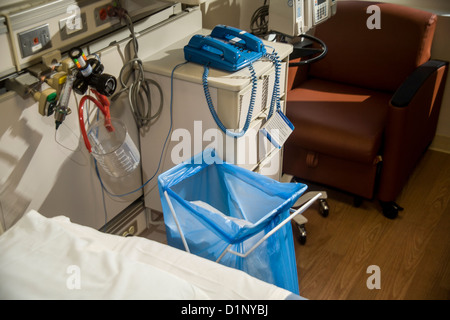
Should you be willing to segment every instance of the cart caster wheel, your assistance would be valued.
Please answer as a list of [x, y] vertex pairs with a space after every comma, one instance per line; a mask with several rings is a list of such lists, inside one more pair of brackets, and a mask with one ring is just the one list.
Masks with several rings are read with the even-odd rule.
[[320, 207], [319, 209], [320, 213], [323, 217], [327, 217], [329, 214], [329, 208], [328, 203], [326, 199], [319, 199], [319, 203]]
[[298, 229], [300, 233], [298, 239], [301, 245], [305, 245], [307, 237], [306, 229], [304, 224], [300, 225], [297, 225]]
[[397, 218], [398, 214], [398, 212], [403, 210], [403, 208], [399, 206], [399, 205], [392, 201], [393, 202], [384, 202], [380, 201], [381, 206], [382, 208], [383, 214], [386, 218], [393, 219]]

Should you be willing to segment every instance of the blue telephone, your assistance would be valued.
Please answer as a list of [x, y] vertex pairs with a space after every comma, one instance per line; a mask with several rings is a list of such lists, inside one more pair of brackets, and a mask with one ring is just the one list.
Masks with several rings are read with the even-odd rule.
[[247, 32], [233, 27], [222, 25], [217, 25], [208, 36], [200, 35], [194, 35], [184, 49], [185, 60], [231, 72], [236, 71], [248, 66], [253, 62], [259, 59], [266, 54], [266, 49], [261, 39]]
[[[276, 76], [270, 109], [268, 118], [272, 116], [275, 103], [277, 106], [277, 110], [280, 109], [279, 94], [279, 85], [280, 63], [276, 52], [268, 53], [264, 44], [261, 39], [245, 31], [233, 27], [222, 25], [217, 25], [208, 36], [200, 35], [194, 35], [189, 42], [184, 48], [184, 54], [187, 61], [193, 62], [204, 66], [203, 81], [203, 86], [206, 100], [210, 111], [216, 123], [220, 129], [228, 135], [237, 138], [242, 137], [248, 129], [251, 121], [257, 90], [257, 78], [256, 73], [253, 67], [253, 62], [262, 58], [268, 59], [273, 62], [275, 66]], [[230, 130], [225, 127], [219, 118], [215, 110], [210, 94], [208, 84], [209, 67], [224, 70], [230, 72], [235, 72], [245, 67], [249, 68], [252, 87], [250, 101], [247, 116], [244, 126], [241, 131]]]

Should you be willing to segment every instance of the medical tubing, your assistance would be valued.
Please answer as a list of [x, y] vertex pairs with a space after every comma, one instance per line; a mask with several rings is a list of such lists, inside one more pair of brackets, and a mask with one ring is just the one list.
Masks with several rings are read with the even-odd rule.
[[233, 132], [226, 128], [221, 121], [218, 116], [215, 110], [210, 94], [208, 82], [209, 66], [207, 65], [204, 66], [203, 81], [203, 87], [205, 96], [210, 112], [218, 127], [226, 134], [232, 137], [237, 138], [241, 137], [245, 134], [249, 127], [252, 117], [255, 100], [257, 89], [257, 80], [256, 73], [254, 69], [252, 64], [250, 63], [248, 67], [250, 71], [252, 85], [251, 96], [247, 115], [246, 120], [244, 126], [240, 132]]
[[109, 107], [109, 102], [107, 98], [96, 91], [92, 90], [97, 97], [97, 100], [91, 96], [87, 95], [83, 96], [79, 104], [79, 120], [80, 128], [86, 148], [87, 148], [90, 154], [92, 151], [91, 145], [87, 136], [84, 120], [84, 104], [86, 100], [92, 101], [102, 112], [105, 118], [105, 127], [110, 131], [115, 131], [111, 123], [111, 119]]

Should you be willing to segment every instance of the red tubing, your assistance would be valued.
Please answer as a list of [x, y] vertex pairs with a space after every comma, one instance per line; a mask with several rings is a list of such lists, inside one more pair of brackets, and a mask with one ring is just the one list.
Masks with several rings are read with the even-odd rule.
[[92, 96], [86, 95], [81, 98], [79, 105], [79, 122], [81, 131], [86, 147], [91, 154], [92, 150], [91, 145], [88, 139], [86, 130], [84, 122], [84, 104], [86, 100], [92, 101], [100, 110], [103, 114], [105, 119], [105, 126], [109, 132], [115, 131], [111, 123], [110, 108], [109, 110], [110, 103], [106, 96], [102, 95], [93, 89], [92, 92], [96, 95], [97, 99], [93, 98]]

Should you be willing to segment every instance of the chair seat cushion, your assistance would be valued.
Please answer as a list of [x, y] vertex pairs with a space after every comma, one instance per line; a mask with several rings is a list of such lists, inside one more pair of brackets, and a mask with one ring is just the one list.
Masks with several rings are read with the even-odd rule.
[[386, 121], [391, 94], [385, 92], [375, 91], [334, 82], [313, 78], [306, 81], [300, 86], [288, 92], [287, 97], [287, 110], [286, 114], [295, 127], [293, 134], [289, 137], [295, 145], [312, 151], [326, 154], [340, 158], [367, 163], [373, 163], [379, 151]]

